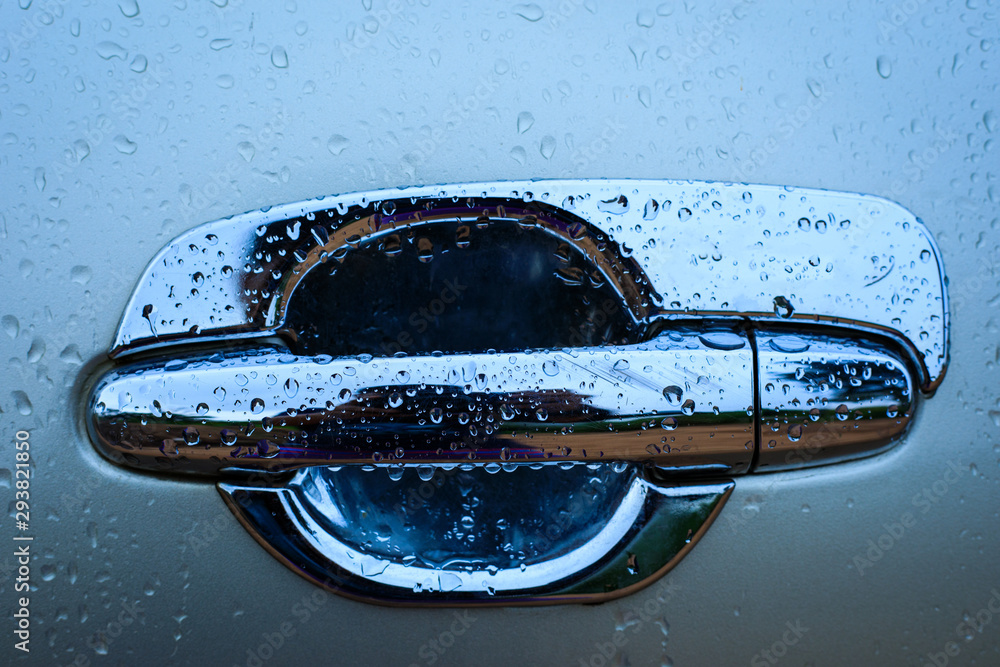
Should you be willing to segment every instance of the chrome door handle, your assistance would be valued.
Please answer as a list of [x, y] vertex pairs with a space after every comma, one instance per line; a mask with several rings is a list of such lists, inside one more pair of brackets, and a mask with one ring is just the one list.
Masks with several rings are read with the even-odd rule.
[[[916, 408], [918, 388], [930, 395], [941, 381], [947, 362], [947, 306], [938, 252], [922, 224], [897, 205], [865, 196], [767, 187], [650, 181], [542, 181], [385, 191], [284, 206], [205, 225], [178, 238], [152, 262], [129, 304], [110, 355], [116, 365], [92, 381], [89, 427], [97, 448], [114, 462], [149, 471], [214, 475], [229, 506], [265, 547], [305, 577], [349, 596], [405, 604], [456, 602], [528, 603], [602, 600], [642, 586], [671, 567], [690, 549], [728, 499], [732, 475], [837, 462], [881, 452], [903, 436]], [[587, 311], [573, 345], [517, 345], [495, 349], [448, 349], [392, 355], [394, 343], [361, 354], [327, 353], [332, 334], [322, 332], [323, 274], [349, 272], [350, 257], [371, 251], [388, 267], [405, 248], [423, 264], [433, 264], [436, 233], [444, 252], [459, 255], [487, 231], [552, 245], [552, 268], [536, 255], [524, 270], [612, 294], [622, 341], [591, 340], [597, 317], [590, 297], [580, 298]], [[499, 493], [504, 509], [491, 518], [522, 536], [519, 550], [491, 527], [476, 545], [467, 496], [433, 488], [434, 512], [410, 511], [413, 491], [450, 474], [458, 487]], [[556, 538], [523, 539], [526, 525], [552, 530], [544, 503], [575, 494], [601, 500], [574, 509]], [[489, 303], [474, 303], [457, 316], [463, 325], [492, 313]]]

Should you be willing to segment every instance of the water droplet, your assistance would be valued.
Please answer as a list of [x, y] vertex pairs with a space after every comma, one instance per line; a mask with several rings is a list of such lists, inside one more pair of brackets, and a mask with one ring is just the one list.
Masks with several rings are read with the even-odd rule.
[[644, 221], [653, 221], [657, 216], [660, 207], [658, 202], [654, 199], [650, 199], [644, 206], [643, 217]]
[[548, 360], [550, 361], [545, 361], [542, 365], [542, 369], [544, 373], [548, 376], [553, 377], [559, 374], [559, 366], [557, 362], [553, 360]]
[[678, 217], [681, 222], [684, 222], [691, 218], [692, 214], [691, 210], [685, 207], [678, 210]]
[[5, 315], [0, 320], [0, 325], [8, 336], [13, 339], [17, 337], [19, 333], [19, 322], [15, 316], [11, 315]]
[[440, 424], [443, 420], [443, 412], [442, 408], [438, 407], [434, 407], [429, 410], [429, 417], [432, 423], [436, 424]]
[[629, 209], [629, 203], [627, 199], [624, 195], [619, 195], [619, 196], [611, 199], [599, 201], [598, 204], [598, 209], [606, 213], [618, 215], [626, 213]]
[[200, 433], [196, 428], [192, 427], [188, 427], [183, 430], [183, 437], [184, 441], [187, 445], [192, 446], [198, 444], [200, 440]]
[[613, 366], [614, 370], [621, 372], [629, 369], [630, 365], [628, 361], [624, 359], [619, 359], [621, 360], [616, 361]]
[[523, 134], [531, 128], [535, 121], [534, 116], [529, 112], [520, 112], [517, 117], [517, 130], [519, 134]]
[[293, 378], [288, 378], [285, 382], [283, 386], [285, 394], [289, 398], [293, 398], [298, 392], [300, 386], [298, 381]]
[[417, 238], [416, 247], [417, 245], [417, 255], [420, 262], [424, 263], [428, 263], [432, 261], [434, 254], [434, 246], [432, 241], [425, 237]]
[[662, 393], [669, 405], [680, 405], [680, 402], [683, 392], [679, 386], [671, 385], [664, 388]]
[[802, 339], [794, 336], [781, 336], [770, 339], [769, 345], [773, 350], [784, 353], [799, 353], [807, 351], [811, 347], [809, 343]]
[[784, 296], [776, 296], [773, 300], [774, 311], [777, 316], [781, 318], [790, 318], [794, 311], [794, 308], [788, 299]]
[[61, 361], [74, 365], [80, 365], [84, 362], [76, 344], [69, 344], [60, 353], [59, 357]]
[[649, 87], [645, 86], [640, 86], [638, 90], [637, 96], [639, 101], [644, 107], [649, 108], [651, 105], [651, 92]]
[[137, 144], [129, 140], [125, 135], [119, 134], [114, 138], [113, 143], [114, 148], [120, 153], [127, 155], [130, 155], [135, 153], [137, 149]]
[[696, 407], [695, 403], [692, 399], [688, 399], [684, 401], [681, 407], [682, 413], [689, 416], [694, 414]]
[[260, 440], [257, 444], [257, 455], [262, 458], [275, 458], [280, 452], [280, 447], [275, 443], [266, 439], [264, 440]]
[[330, 153], [336, 156], [341, 154], [347, 147], [349, 142], [347, 138], [339, 134], [335, 134], [330, 137], [327, 144], [327, 147]]
[[728, 351], [742, 349], [746, 343], [745, 339], [739, 335], [733, 332], [719, 331], [721, 332], [708, 332], [699, 336], [699, 340], [708, 347], [715, 349], [724, 350]]
[[255, 148], [252, 143], [244, 141], [239, 143], [237, 146], [237, 151], [242, 158], [247, 162], [251, 162], [255, 154]]
[[33, 406], [26, 393], [20, 390], [16, 390], [12, 392], [16, 408], [21, 415], [28, 416], [32, 414], [33, 410]]
[[30, 347], [27, 353], [27, 359], [29, 363], [37, 363], [44, 356], [46, 349], [46, 345], [43, 339], [39, 337], [34, 338]]
[[546, 135], [542, 139], [539, 146], [539, 150], [542, 156], [547, 160], [551, 158], [555, 152], [556, 146], [555, 138], [550, 135]]
[[518, 4], [514, 6], [512, 11], [517, 15], [531, 22], [537, 22], [545, 15], [542, 9], [539, 5], [532, 3], [528, 4]]
[[140, 13], [140, 9], [136, 0], [119, 0], [119, 8], [123, 15], [128, 18], [134, 18]]
[[112, 41], [105, 41], [98, 44], [96, 48], [97, 53], [102, 59], [109, 60], [114, 58], [118, 58], [124, 61], [127, 56], [127, 50], [120, 45]]
[[803, 430], [803, 426], [800, 424], [793, 424], [789, 426], [787, 431], [789, 440], [792, 442], [796, 442], [800, 440], [802, 436]]
[[287, 53], [283, 47], [279, 46], [276, 46], [272, 49], [270, 58], [273, 65], [278, 68], [287, 68], [289, 64]]
[[673, 417], [667, 417], [662, 420], [661, 425], [663, 429], [668, 430], [673, 430], [677, 428], [678, 424], [677, 419]]
[[250, 403], [251, 413], [258, 414], [262, 412], [265, 406], [265, 402], [260, 398], [253, 398]]
[[546, 421], [548, 418], [548, 412], [544, 407], [539, 407], [535, 412], [536, 418], [540, 421]]
[[890, 59], [887, 56], [881, 55], [877, 57], [876, 65], [879, 76], [884, 79], [887, 79], [891, 76], [892, 68]]
[[141, 73], [145, 72], [148, 66], [148, 59], [143, 54], [138, 54], [133, 59], [129, 66], [130, 70], [136, 73]]

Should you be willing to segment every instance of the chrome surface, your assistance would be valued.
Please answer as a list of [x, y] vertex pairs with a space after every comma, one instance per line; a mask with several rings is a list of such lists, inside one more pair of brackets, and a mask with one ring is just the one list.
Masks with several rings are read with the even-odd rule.
[[[901, 345], [919, 371], [922, 390], [933, 393], [947, 366], [948, 312], [939, 253], [924, 225], [900, 205], [873, 196], [771, 186], [698, 182], [582, 179], [426, 186], [335, 196], [268, 208], [203, 225], [180, 236], [155, 257], [140, 280], [122, 319], [111, 353], [113, 357], [169, 344], [258, 336], [281, 331], [291, 293], [309, 272], [325, 264], [336, 264], [356, 247], [440, 221], [515, 220], [561, 237], [586, 252], [622, 297], [633, 319], [687, 320], [712, 315], [839, 325], [892, 337]], [[646, 280], [629, 275], [634, 267]]]
[[[341, 2], [63, 2], [0, 2], [0, 279], [5, 289], [0, 310], [0, 420], [7, 445], [20, 429], [32, 433], [32, 653], [20, 660], [11, 640], [0, 654], [15, 665], [257, 665], [410, 665], [730, 665], [769, 664], [787, 623], [809, 629], [793, 646], [779, 646], [777, 665], [1000, 665], [1000, 618], [975, 620], [1000, 588], [1000, 404], [1000, 164], [1000, 50], [997, 1], [856, 3], [748, 2], [633, 3], [518, 0], [505, 5], [429, 0]], [[206, 479], [132, 472], [101, 457], [86, 434], [84, 379], [103, 364], [137, 280], [161, 249], [203, 222], [321, 194], [435, 183], [617, 176], [767, 183], [876, 194], [898, 202], [924, 220], [942, 253], [951, 313], [950, 366], [933, 399], [920, 402], [902, 443], [881, 455], [821, 468], [741, 476], [715, 522], [688, 557], [655, 584], [605, 604], [521, 609], [390, 609], [342, 599], [293, 574], [248, 535]], [[917, 521], [898, 539], [885, 531], [909, 511]], [[681, 273], [699, 235], [675, 243]], [[278, 649], [265, 642], [288, 623], [294, 632]], [[0, 469], [0, 492], [13, 501], [16, 482]], [[18, 566], [10, 548], [0, 555], [0, 569]], [[123, 602], [138, 617], [119, 628]], [[12, 606], [19, 596], [7, 582], [3, 602]], [[21, 534], [9, 518], [3, 540]], [[865, 553], [892, 537], [892, 549]], [[15, 472], [10, 448], [2, 468]]]
[[875, 341], [849, 341], [811, 334], [792, 335], [763, 331], [757, 334], [759, 374], [760, 418], [760, 441], [755, 471], [765, 471], [798, 468], [847, 460], [880, 452], [902, 437], [914, 415], [917, 398], [913, 380], [899, 357]]
[[[178, 238], [153, 261], [132, 297], [110, 354], [116, 364], [93, 381], [88, 407], [90, 434], [105, 457], [143, 470], [220, 476], [219, 491], [247, 529], [278, 558], [315, 583], [359, 599], [400, 604], [532, 604], [603, 600], [646, 585], [686, 554], [728, 498], [734, 475], [835, 463], [884, 451], [904, 434], [915, 412], [917, 386], [932, 394], [947, 361], [947, 307], [936, 249], [921, 224], [902, 208], [871, 197], [760, 186], [640, 181], [554, 181], [445, 186], [352, 195], [277, 207], [202, 226]], [[533, 539], [530, 527], [546, 512], [571, 498], [590, 498], [590, 510], [571, 509], [557, 539]], [[451, 475], [414, 512], [404, 496], [439, 475]], [[446, 288], [408, 318], [395, 311], [411, 309], [442, 278]], [[467, 285], [452, 280], [482, 283], [456, 306]]]
[[[303, 577], [339, 593], [368, 601], [390, 601], [394, 604], [530, 604], [602, 601], [627, 594], [651, 583], [675, 565], [709, 527], [733, 488], [732, 481], [681, 485], [657, 483], [629, 468], [617, 473], [609, 465], [589, 465], [561, 471], [561, 481], [548, 470], [519, 467], [512, 471], [486, 475], [482, 468], [445, 470], [423, 482], [436, 493], [418, 507], [406, 503], [405, 493], [416, 488], [413, 478], [389, 480], [383, 470], [365, 472], [355, 467], [337, 469], [316, 467], [303, 469], [285, 486], [219, 483], [220, 492], [239, 519], [266, 548]], [[465, 503], [467, 508], [456, 526], [453, 508]], [[547, 493], [536, 495], [525, 493], [532, 482]], [[372, 513], [372, 497], [385, 500]], [[476, 506], [468, 507], [470, 495]]]
[[[915, 406], [914, 385], [903, 360], [878, 341], [779, 331], [755, 330], [755, 352], [745, 336], [731, 331], [692, 333], [673, 331], [642, 344], [528, 352], [376, 358], [300, 357], [281, 349], [267, 348], [138, 362], [111, 371], [98, 382], [91, 397], [91, 433], [105, 455], [123, 465], [165, 472], [217, 473], [233, 467], [280, 471], [304, 466], [348, 464], [408, 465], [461, 462], [508, 464], [550, 461], [626, 461], [652, 464], [665, 470], [726, 474], [744, 474], [756, 455], [756, 470], [814, 466], [870, 455], [892, 444], [906, 431]], [[754, 385], [754, 355], [760, 365]]]
[[405, 464], [457, 462], [620, 461], [647, 462], [672, 469], [734, 474], [748, 471], [754, 451], [753, 355], [745, 336], [727, 331], [695, 333], [672, 332], [636, 345], [508, 353], [372, 358], [299, 357], [282, 350], [266, 349], [142, 362], [112, 371], [94, 388], [92, 430], [104, 453], [120, 463], [151, 470], [213, 473], [228, 467], [263, 467], [272, 471], [318, 464]]

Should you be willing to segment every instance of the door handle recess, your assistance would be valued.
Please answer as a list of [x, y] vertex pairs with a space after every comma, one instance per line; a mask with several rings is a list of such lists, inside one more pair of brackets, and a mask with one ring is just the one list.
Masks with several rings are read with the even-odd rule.
[[[545, 181], [448, 186], [352, 195], [269, 209], [202, 226], [181, 236], [152, 261], [126, 310], [111, 354], [114, 364], [90, 380], [87, 421], [94, 444], [111, 461], [140, 470], [212, 476], [233, 512], [266, 548], [304, 577], [351, 597], [394, 604], [459, 603], [529, 604], [604, 600], [646, 585], [681, 560], [722, 509], [737, 475], [840, 462], [881, 452], [902, 438], [914, 415], [920, 391], [929, 396], [942, 380], [947, 361], [947, 302], [938, 252], [924, 226], [900, 206], [867, 196], [758, 186], [652, 181]], [[308, 287], [322, 275], [348, 271], [349, 258], [374, 249], [387, 267], [407, 248], [433, 273], [436, 233], [452, 244], [437, 251], [457, 256], [489, 228], [553, 243], [554, 272], [538, 256], [515, 270], [557, 278], [560, 284], [604, 289], [622, 321], [620, 339], [559, 346], [511, 343], [500, 330], [496, 348], [348, 354], [317, 345], [323, 288]], [[496, 316], [488, 301], [454, 306], [460, 325]], [[593, 307], [582, 323], [594, 329]]]

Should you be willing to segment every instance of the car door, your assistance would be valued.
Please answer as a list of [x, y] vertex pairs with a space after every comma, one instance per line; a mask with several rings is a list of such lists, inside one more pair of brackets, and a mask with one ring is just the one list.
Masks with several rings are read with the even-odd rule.
[[[1, 483], [9, 503], [0, 596], [7, 613], [4, 656], [28, 664], [623, 664], [992, 664], [997, 662], [1000, 570], [996, 565], [998, 432], [998, 286], [996, 9], [986, 1], [942, 4], [911, 1], [864, 6], [761, 2], [476, 4], [425, 0], [369, 0], [348, 5], [184, 1], [161, 5], [133, 0], [84, 6], [58, 0], [24, 0], [0, 4], [0, 256], [3, 378], [0, 406], [4, 446]], [[834, 466], [742, 476], [712, 526], [677, 566], [651, 586], [602, 604], [533, 607], [409, 608], [371, 605], [330, 593], [291, 572], [256, 542], [205, 480], [133, 473], [100, 456], [87, 429], [87, 382], [104, 367], [134, 286], [160, 249], [199, 224], [248, 211], [325, 195], [424, 184], [584, 178], [670, 179], [768, 184], [871, 194], [898, 202], [924, 222], [941, 252], [950, 298], [950, 366], [934, 398], [923, 399], [907, 436], [887, 453]], [[819, 239], [815, 251], [824, 262], [885, 261], [858, 243], [853, 257], [827, 256]], [[681, 250], [676, 263], [698, 261]]]

